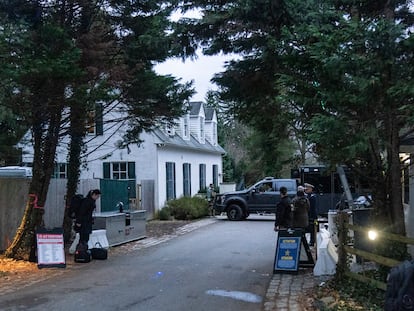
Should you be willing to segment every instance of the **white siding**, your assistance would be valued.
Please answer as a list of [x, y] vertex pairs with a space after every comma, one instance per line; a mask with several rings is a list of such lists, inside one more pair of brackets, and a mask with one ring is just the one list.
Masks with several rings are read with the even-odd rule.
[[206, 164], [206, 179], [207, 185], [213, 182], [212, 168], [213, 164], [218, 165], [220, 177], [221, 177], [222, 168], [221, 155], [215, 154], [209, 154], [193, 151], [186, 151], [180, 148], [164, 147], [159, 147], [158, 159], [159, 163], [158, 168], [158, 189], [160, 189], [158, 194], [159, 198], [159, 207], [162, 208], [166, 201], [166, 162], [174, 162], [176, 171], [176, 198], [183, 196], [183, 163], [191, 163], [191, 195], [195, 195], [199, 190], [199, 164]]
[[204, 110], [202, 105], [200, 108], [199, 114], [196, 116], [194, 115], [190, 116], [190, 132], [199, 142], [204, 143], [204, 137], [201, 136], [200, 121], [200, 120], [202, 117], [204, 121], [205, 119], [205, 115]]
[[216, 146], [218, 144], [217, 137], [217, 120], [216, 113], [214, 112], [212, 120], [207, 120], [205, 124], [205, 138], [214, 146]]
[[[160, 141], [153, 133], [143, 133], [140, 138], [145, 141], [140, 145], [130, 144], [127, 148], [119, 145], [127, 129], [126, 123], [104, 123], [104, 136], [89, 135], [86, 139], [87, 148], [84, 159], [86, 165], [81, 168], [80, 180], [103, 179], [103, 162], [135, 162], [137, 184], [142, 180], [155, 180], [155, 209], [159, 209], [164, 206], [166, 199], [166, 162], [175, 162], [176, 174], [176, 198], [183, 196], [183, 163], [191, 163], [191, 196], [199, 192], [199, 164], [206, 164], [206, 184], [213, 183], [212, 166], [217, 164], [220, 184], [222, 177], [222, 159], [220, 153], [204, 152], [182, 147], [173, 147]], [[204, 143], [200, 138], [200, 120], [205, 117], [203, 105], [201, 105], [199, 114], [195, 116], [186, 115], [178, 120], [175, 133], [189, 141], [190, 135], [184, 138], [184, 118], [188, 119], [188, 129], [194, 138]], [[62, 163], [67, 163], [68, 149], [68, 140], [66, 137], [57, 148], [56, 161]], [[204, 126], [205, 136], [212, 144], [213, 128], [217, 126], [217, 121], [215, 117], [211, 122], [207, 122]], [[24, 162], [32, 162], [33, 147], [27, 143], [21, 145], [25, 151], [24, 156]], [[111, 112], [104, 115], [105, 120], [115, 120], [120, 117], [121, 111], [115, 108]]]

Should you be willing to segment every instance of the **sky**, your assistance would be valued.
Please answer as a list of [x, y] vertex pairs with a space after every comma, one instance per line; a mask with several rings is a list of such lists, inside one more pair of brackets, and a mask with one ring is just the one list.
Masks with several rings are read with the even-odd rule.
[[207, 91], [210, 90], [217, 89], [216, 85], [210, 82], [210, 79], [213, 78], [214, 74], [224, 71], [224, 64], [226, 60], [229, 60], [233, 57], [220, 55], [214, 56], [205, 56], [200, 53], [198, 58], [194, 60], [187, 60], [184, 62], [180, 59], [172, 59], [155, 66], [155, 71], [160, 74], [170, 74], [177, 78], [182, 78], [181, 83], [192, 81], [194, 81], [193, 87], [197, 93], [190, 99], [193, 101], [205, 101]]

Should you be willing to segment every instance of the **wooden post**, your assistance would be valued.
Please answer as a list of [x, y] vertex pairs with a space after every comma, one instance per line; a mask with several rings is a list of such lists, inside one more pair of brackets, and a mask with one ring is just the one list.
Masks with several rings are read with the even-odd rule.
[[338, 241], [338, 260], [335, 278], [340, 281], [342, 278], [349, 269], [347, 259], [347, 253], [345, 247], [348, 241], [348, 228], [349, 218], [347, 213], [342, 211], [338, 211], [337, 221]]

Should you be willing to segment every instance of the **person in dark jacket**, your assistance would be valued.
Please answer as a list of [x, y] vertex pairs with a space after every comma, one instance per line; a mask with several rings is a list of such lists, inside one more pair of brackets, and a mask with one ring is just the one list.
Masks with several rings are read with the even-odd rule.
[[305, 229], [308, 227], [309, 223], [309, 215], [308, 217], [309, 209], [309, 201], [305, 195], [303, 186], [299, 186], [297, 192], [296, 196], [292, 199], [293, 209], [293, 222], [292, 226], [295, 228], [300, 228]]
[[307, 230], [310, 234], [310, 240], [309, 244], [310, 246], [314, 246], [315, 240], [315, 220], [316, 222], [318, 216], [317, 215], [316, 196], [313, 192], [314, 187], [312, 184], [306, 183], [304, 185], [307, 198], [308, 198], [310, 207], [309, 206], [309, 211], [308, 215], [309, 219], [309, 225], [307, 229]]
[[285, 187], [280, 187], [279, 192], [280, 190], [281, 199], [276, 206], [276, 214], [275, 225], [274, 230], [276, 231], [289, 228], [291, 225], [291, 204], [290, 199], [287, 193], [287, 188]]
[[78, 218], [76, 220], [77, 225], [80, 225], [80, 231], [79, 229], [80, 238], [80, 242], [87, 245], [89, 240], [89, 236], [92, 232], [93, 218], [93, 212], [96, 207], [96, 201], [99, 197], [101, 193], [99, 189], [93, 189], [95, 190], [90, 190], [86, 198], [82, 201], [80, 209]]

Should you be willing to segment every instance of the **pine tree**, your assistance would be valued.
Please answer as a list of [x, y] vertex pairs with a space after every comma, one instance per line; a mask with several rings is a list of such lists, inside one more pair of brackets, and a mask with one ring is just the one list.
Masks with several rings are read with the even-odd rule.
[[184, 20], [177, 31], [187, 30], [186, 43], [194, 49], [195, 44], [200, 44], [205, 54], [234, 53], [241, 56], [227, 65], [226, 71], [216, 76], [214, 81], [219, 84], [221, 98], [228, 103], [236, 118], [248, 123], [264, 135], [266, 127], [275, 142], [279, 141], [293, 132], [302, 135], [301, 140], [313, 144], [313, 149], [327, 165], [346, 164], [355, 171], [370, 179], [375, 203], [376, 216], [382, 227], [397, 233], [405, 233], [404, 227], [401, 194], [399, 151], [399, 136], [403, 129], [412, 126], [413, 116], [413, 39], [412, 32], [413, 10], [409, 7], [410, 1], [382, 1], [292, 0], [267, 2], [252, 0], [247, 1], [215, 2], [200, 0], [192, 4], [201, 8], [202, 16], [200, 20]]
[[[27, 126], [31, 128], [34, 148], [33, 177], [30, 187], [30, 196], [21, 225], [13, 242], [6, 252], [7, 256], [26, 260], [33, 257], [35, 230], [43, 225], [42, 208], [46, 200], [49, 183], [54, 169], [56, 148], [61, 138], [68, 134], [70, 138], [67, 198], [75, 193], [78, 180], [86, 118], [89, 112], [95, 110], [97, 103], [115, 101], [122, 103], [131, 126], [124, 143], [138, 141], [140, 131], [151, 128], [157, 121], [169, 122], [181, 113], [182, 104], [192, 93], [190, 84], [181, 84], [174, 77], [157, 75], [152, 68], [155, 62], [164, 60], [171, 54], [170, 39], [165, 33], [169, 23], [167, 17], [171, 10], [168, 3], [128, 1], [109, 1], [105, 7], [98, 1], [77, 0], [65, 1], [20, 1], [3, 2], [0, 6], [0, 17], [4, 26], [1, 30], [1, 74], [9, 83], [4, 87], [9, 96], [1, 102], [27, 121]], [[63, 223], [67, 232], [70, 228], [70, 222], [67, 216]]]

